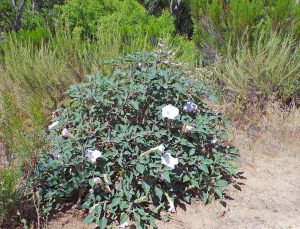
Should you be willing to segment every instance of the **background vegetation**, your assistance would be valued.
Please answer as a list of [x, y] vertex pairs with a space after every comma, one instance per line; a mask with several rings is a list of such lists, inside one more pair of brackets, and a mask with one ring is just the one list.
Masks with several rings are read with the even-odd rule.
[[30, 173], [36, 158], [44, 144], [39, 132], [45, 129], [54, 107], [67, 104], [64, 92], [69, 85], [85, 80], [85, 75], [101, 72], [107, 74], [113, 70], [102, 62], [121, 55], [138, 51], [149, 51], [155, 49], [167, 48], [181, 64], [181, 68], [193, 76], [201, 77], [214, 87], [222, 97], [234, 101], [236, 114], [248, 104], [269, 99], [276, 99], [283, 102], [297, 101], [300, 91], [299, 39], [300, 29], [300, 4], [293, 0], [189, 0], [181, 1], [159, 0], [89, 0], [85, 1], [75, 0], [2, 0], [0, 4], [0, 139], [5, 145], [5, 153], [2, 157], [8, 162], [0, 168], [0, 221], [4, 222], [18, 206], [20, 181]]

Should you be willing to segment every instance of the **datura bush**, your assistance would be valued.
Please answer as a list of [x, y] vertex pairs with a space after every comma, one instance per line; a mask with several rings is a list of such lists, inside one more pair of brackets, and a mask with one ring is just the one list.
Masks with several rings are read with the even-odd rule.
[[86, 82], [71, 86], [67, 92], [69, 104], [57, 109], [53, 114], [47, 132], [48, 143], [47, 152], [40, 157], [33, 177], [34, 188], [41, 198], [47, 211], [66, 201], [77, 200], [76, 207], [86, 209], [87, 215], [83, 223], [96, 223], [102, 228], [113, 226], [124, 228], [133, 223], [139, 228], [155, 227], [155, 218], [167, 220], [171, 213], [175, 212], [177, 203], [183, 201], [190, 203], [193, 198], [200, 198], [207, 203], [212, 197], [222, 198], [222, 193], [228, 182], [235, 174], [235, 167], [233, 161], [238, 159], [235, 148], [228, 146], [224, 129], [225, 120], [220, 115], [209, 110], [200, 99], [209, 94], [201, 82], [179, 71], [178, 65], [166, 60], [166, 56], [162, 52], [154, 53], [139, 53], [105, 63], [115, 67], [112, 76], [89, 76]]

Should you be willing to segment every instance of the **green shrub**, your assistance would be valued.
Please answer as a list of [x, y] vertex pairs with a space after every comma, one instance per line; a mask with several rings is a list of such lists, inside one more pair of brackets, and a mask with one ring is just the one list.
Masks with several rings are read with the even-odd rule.
[[269, 34], [266, 32], [260, 34], [254, 42], [250, 45], [247, 41], [241, 42], [237, 49], [236, 54], [230, 54], [232, 51], [228, 51], [229, 54], [222, 59], [216, 62], [215, 67], [215, 77], [223, 84], [225, 89], [230, 91], [231, 95], [242, 102], [249, 101], [254, 101], [260, 98], [282, 99], [287, 100], [300, 91], [300, 45], [293, 39], [292, 35], [284, 35], [280, 33], [273, 33]]
[[14, 212], [16, 208], [19, 195], [18, 194], [16, 187], [19, 180], [19, 174], [13, 169], [0, 169], [0, 225]]
[[22, 111], [20, 106], [18, 107], [16, 99], [9, 92], [1, 91], [1, 98], [0, 102], [1, 106], [0, 129], [1, 129], [0, 136], [1, 140], [7, 148], [8, 152], [8, 161], [15, 165], [22, 165], [23, 162], [29, 158], [36, 155], [38, 151], [41, 147], [43, 143], [39, 135], [44, 126], [47, 121], [41, 107], [41, 102], [31, 97], [27, 97], [27, 102], [24, 106]]
[[[21, 187], [22, 179], [30, 174], [35, 165], [35, 159], [43, 146], [45, 141], [41, 138], [40, 133], [44, 128], [47, 119], [41, 106], [41, 102], [37, 99], [27, 96], [22, 107], [21, 108], [19, 102], [12, 91], [9, 92], [1, 91], [0, 96], [0, 138], [6, 149], [5, 154], [7, 162], [3, 163], [5, 167], [0, 169], [0, 225], [4, 228], [15, 228], [21, 218], [25, 216], [24, 211], [29, 206], [22, 206], [24, 196], [20, 188]], [[19, 215], [15, 215], [18, 210]]]
[[189, 79], [171, 63], [166, 62], [163, 53], [138, 53], [110, 62], [116, 68], [112, 76], [90, 76], [85, 83], [72, 85], [68, 91], [70, 105], [66, 108], [58, 108], [49, 127], [47, 152], [40, 157], [32, 180], [34, 187], [42, 198], [45, 208], [45, 212], [49, 212], [55, 205], [78, 196], [77, 208], [81, 202], [83, 208], [89, 210], [89, 214], [83, 222], [88, 223], [95, 222], [103, 229], [108, 224], [122, 224], [133, 219], [139, 228], [146, 228], [148, 224], [154, 227], [154, 219], [160, 215], [165, 219], [175, 210], [174, 203], [181, 199], [189, 203], [193, 197], [200, 197], [205, 203], [215, 196], [221, 199], [223, 190], [227, 185], [227, 178], [235, 175], [235, 167], [231, 161], [237, 159], [236, 150], [228, 146], [223, 126], [225, 122], [219, 114], [210, 111], [201, 101], [199, 96], [208, 94], [200, 81]]
[[[234, 48], [237, 41], [241, 40], [246, 30], [252, 35], [248, 38], [252, 39], [256, 32], [263, 27], [270, 27], [275, 31], [288, 32], [297, 37], [299, 36], [300, 16], [300, 4], [298, 4], [293, 0], [272, 0], [268, 1], [256, 0], [247, 0], [243, 1], [237, 0], [224, 1], [214, 0], [191, 0], [191, 10], [194, 23], [194, 33], [193, 38], [197, 45], [202, 47], [207, 45], [225, 53], [230, 42]], [[262, 23], [266, 26], [261, 26]]]
[[162, 16], [157, 18], [153, 16], [148, 15], [146, 10], [135, 0], [127, 0], [123, 2], [116, 0], [105, 0], [101, 1], [93, 0], [84, 1], [76, 0], [68, 0], [64, 5], [57, 7], [57, 10], [60, 20], [65, 22], [66, 27], [68, 27], [72, 33], [74, 30], [79, 33], [81, 38], [86, 37], [94, 37], [98, 30], [105, 32], [104, 36], [107, 35], [108, 31], [117, 29], [120, 33], [123, 42], [127, 45], [137, 36], [143, 38], [139, 41], [144, 44], [146, 37], [148, 40], [157, 39], [165, 33], [170, 33], [174, 31], [173, 19], [167, 12], [163, 13]]
[[16, 35], [17, 42], [32, 42], [34, 46], [38, 46], [42, 44], [47, 42], [50, 38], [51, 33], [50, 33], [49, 29], [42, 27], [38, 27], [33, 30], [28, 30], [20, 29]]

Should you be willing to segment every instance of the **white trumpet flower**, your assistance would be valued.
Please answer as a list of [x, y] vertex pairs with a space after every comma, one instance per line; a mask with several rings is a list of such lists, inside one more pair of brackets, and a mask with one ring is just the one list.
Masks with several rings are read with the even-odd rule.
[[163, 144], [160, 145], [155, 148], [162, 153], [164, 152], [165, 148]]
[[121, 229], [128, 227], [129, 225], [129, 223], [127, 221], [122, 224], [117, 227], [119, 228], [123, 228]]
[[48, 126], [48, 130], [50, 130], [57, 126], [58, 124], [59, 126], [59, 121], [55, 121], [57, 122], [54, 122], [50, 125]]
[[96, 178], [93, 178], [94, 183], [96, 184], [100, 184], [101, 183], [101, 179], [98, 177], [94, 177]]
[[216, 144], [218, 140], [215, 136], [211, 142], [214, 144]]
[[97, 158], [103, 157], [102, 156], [102, 152], [101, 152], [98, 150], [87, 150], [85, 155], [91, 163], [96, 163]]
[[176, 158], [172, 157], [170, 153], [165, 153], [161, 158], [161, 162], [162, 164], [167, 166], [173, 169], [174, 169], [177, 164], [178, 166], [179, 161], [178, 158]]
[[74, 137], [73, 136], [67, 128], [65, 128], [61, 131], [63, 132], [61, 133], [63, 137], [68, 138]]
[[170, 104], [168, 105], [163, 107], [162, 110], [162, 115], [165, 119], [166, 118], [173, 120], [179, 115], [179, 109], [176, 107]]

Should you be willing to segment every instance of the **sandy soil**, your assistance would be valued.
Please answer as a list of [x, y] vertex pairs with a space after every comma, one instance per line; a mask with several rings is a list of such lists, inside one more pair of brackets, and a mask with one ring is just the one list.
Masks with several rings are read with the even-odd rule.
[[[235, 124], [230, 131], [230, 136], [232, 143], [240, 149], [241, 157], [241, 161], [239, 171], [241, 175], [241, 179], [237, 180], [239, 186], [231, 186], [227, 191], [226, 206], [221, 205], [217, 200], [212, 203], [205, 206], [200, 202], [196, 202], [191, 205], [187, 205], [184, 209], [177, 207], [177, 213], [173, 215], [171, 221], [166, 223], [157, 222], [158, 228], [165, 229], [181, 229], [185, 228], [189, 229], [212, 228], [300, 228], [300, 114], [300, 110], [294, 109], [288, 111], [284, 111], [275, 106], [270, 106], [265, 116], [258, 115], [254, 115], [247, 121], [248, 125], [243, 126]], [[49, 228], [54, 229], [70, 229], [95, 228], [92, 226], [85, 226], [80, 223], [80, 219], [72, 217], [73, 213], [70, 212], [50, 222]]]

